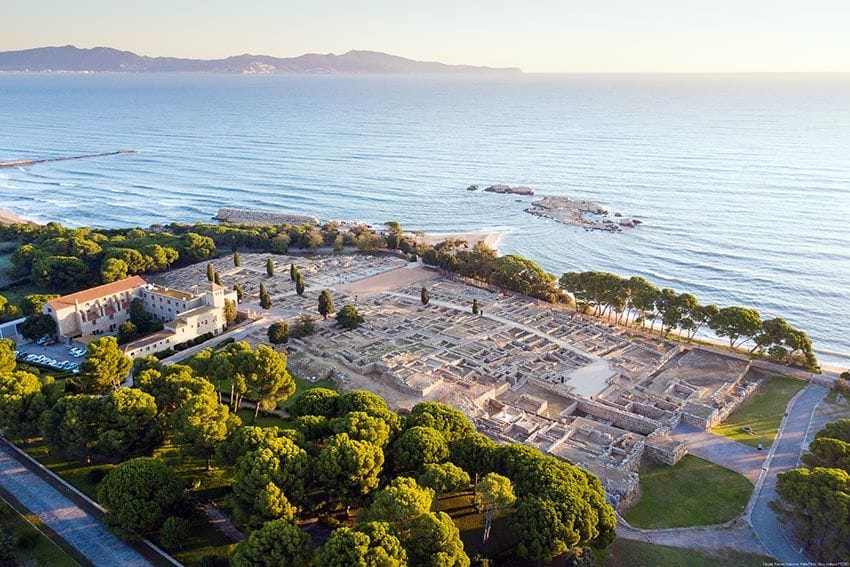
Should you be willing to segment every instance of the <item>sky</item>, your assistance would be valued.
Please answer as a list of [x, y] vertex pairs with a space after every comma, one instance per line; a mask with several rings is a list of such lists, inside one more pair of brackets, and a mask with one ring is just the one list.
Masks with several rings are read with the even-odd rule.
[[106, 46], [147, 54], [213, 59], [246, 52], [284, 57], [308, 53], [342, 53], [351, 49], [370, 49], [422, 60], [481, 65], [521, 67], [525, 72], [663, 72], [850, 72], [850, 0], [430, 0], [146, 0], [139, 2], [92, 0], [1, 0], [0, 51], [69, 44], [85, 47]]

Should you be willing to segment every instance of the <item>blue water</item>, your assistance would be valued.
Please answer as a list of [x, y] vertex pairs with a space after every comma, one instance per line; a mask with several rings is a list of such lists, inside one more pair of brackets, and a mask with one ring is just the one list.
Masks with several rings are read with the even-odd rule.
[[[491, 78], [47, 75], [0, 75], [0, 161], [57, 156], [131, 148], [141, 153], [0, 170], [1, 206], [38, 220], [58, 220], [71, 225], [122, 226], [208, 219], [220, 206], [260, 207], [377, 223], [396, 218], [409, 228], [446, 231], [497, 228], [509, 230], [500, 248], [531, 256], [553, 273], [593, 268], [646, 276], [658, 284], [692, 292], [705, 302], [752, 305], [766, 316], [782, 316], [810, 333], [822, 360], [850, 365], [850, 224], [850, 76], [531, 76]], [[529, 198], [467, 192], [464, 187], [473, 182], [525, 184], [543, 193], [590, 198], [647, 223], [623, 234], [590, 233], [524, 214]]]

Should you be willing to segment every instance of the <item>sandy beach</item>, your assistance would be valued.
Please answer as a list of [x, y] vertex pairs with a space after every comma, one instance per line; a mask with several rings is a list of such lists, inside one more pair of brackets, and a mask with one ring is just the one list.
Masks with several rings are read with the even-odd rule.
[[21, 218], [18, 214], [8, 210], [4, 209], [0, 209], [0, 224], [12, 224], [30, 222], [25, 219]]

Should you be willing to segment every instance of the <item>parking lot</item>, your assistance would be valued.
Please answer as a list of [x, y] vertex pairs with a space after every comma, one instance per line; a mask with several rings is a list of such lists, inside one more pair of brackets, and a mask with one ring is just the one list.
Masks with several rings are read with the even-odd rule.
[[85, 357], [73, 357], [70, 352], [71, 347], [65, 344], [59, 343], [47, 346], [37, 344], [36, 340], [31, 342], [22, 343], [17, 346], [16, 356], [19, 361], [31, 363], [52, 368], [61, 371], [72, 371], [77, 372]]

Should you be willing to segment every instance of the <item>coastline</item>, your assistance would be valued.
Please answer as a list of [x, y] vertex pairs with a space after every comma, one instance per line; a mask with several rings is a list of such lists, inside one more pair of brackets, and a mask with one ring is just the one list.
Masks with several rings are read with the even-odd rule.
[[459, 232], [429, 232], [423, 233], [416, 238], [417, 242], [433, 245], [448, 239], [455, 239], [462, 240], [470, 246], [474, 246], [477, 242], [482, 241], [489, 246], [497, 251], [504, 237], [510, 231], [506, 230], [481, 230], [483, 231]]
[[22, 218], [20, 215], [10, 210], [6, 209], [0, 209], [0, 224], [7, 224], [30, 223], [34, 221]]

